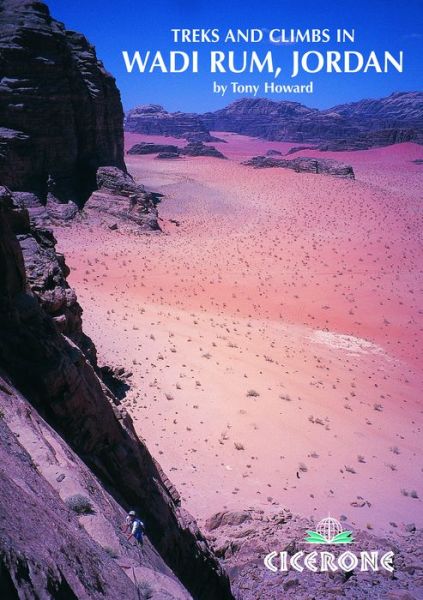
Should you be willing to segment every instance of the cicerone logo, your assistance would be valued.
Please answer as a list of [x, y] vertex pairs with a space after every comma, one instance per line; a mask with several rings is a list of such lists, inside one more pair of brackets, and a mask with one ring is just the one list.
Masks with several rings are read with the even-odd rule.
[[352, 532], [343, 530], [341, 523], [337, 520], [329, 516], [329, 517], [323, 519], [316, 525], [316, 531], [308, 530], [305, 542], [312, 544], [347, 544], [353, 542]]
[[[299, 551], [293, 554], [286, 551], [275, 551], [268, 553], [264, 559], [264, 564], [271, 572], [286, 571], [293, 569], [301, 573], [305, 569], [314, 572], [332, 572], [341, 571], [348, 572], [358, 569], [362, 571], [374, 571], [385, 570], [391, 573], [394, 571], [393, 560], [395, 554], [391, 551], [382, 552], [378, 550], [355, 551], [349, 550], [340, 553], [336, 553], [325, 550], [320, 552], [316, 551], [309, 552]], [[344, 530], [340, 522], [332, 517], [328, 516], [320, 521], [316, 526], [315, 531], [307, 529], [304, 543], [317, 545], [332, 545], [355, 544], [351, 531]]]

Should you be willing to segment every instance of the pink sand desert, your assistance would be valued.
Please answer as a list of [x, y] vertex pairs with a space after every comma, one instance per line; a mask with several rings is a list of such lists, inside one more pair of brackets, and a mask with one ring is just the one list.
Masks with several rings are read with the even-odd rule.
[[[279, 169], [254, 169], [241, 164], [243, 159], [275, 149], [284, 153], [294, 144], [262, 141], [230, 133], [212, 132], [228, 143], [212, 143], [229, 159], [193, 158], [158, 160], [153, 156], [127, 156], [128, 171], [148, 188], [165, 194], [159, 208], [162, 233], [137, 234], [85, 221], [55, 231], [71, 270], [70, 281], [83, 305], [85, 329], [98, 346], [100, 363], [131, 366], [131, 389], [123, 401], [140, 434], [181, 493], [186, 506], [201, 522], [218, 510], [254, 507], [273, 512], [279, 506], [307, 516], [346, 515], [351, 524], [384, 532], [411, 520], [423, 526], [421, 441], [423, 321], [421, 197], [423, 166], [412, 161], [423, 157], [422, 147], [411, 143], [366, 151], [326, 153], [307, 150], [295, 155], [330, 157], [353, 165], [356, 181]], [[183, 140], [127, 133], [127, 147], [141, 140], [183, 144]]]

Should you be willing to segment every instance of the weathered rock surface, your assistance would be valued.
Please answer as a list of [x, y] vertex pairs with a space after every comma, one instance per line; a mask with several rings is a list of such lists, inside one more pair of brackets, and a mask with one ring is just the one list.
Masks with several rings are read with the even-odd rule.
[[148, 143], [142, 142], [133, 146], [128, 152], [128, 154], [137, 155], [158, 154], [157, 158], [176, 158], [183, 155], [196, 157], [201, 156], [209, 156], [219, 158], [226, 158], [223, 154], [213, 146], [207, 146], [201, 141], [193, 141], [182, 147], [172, 145]]
[[417, 128], [413, 129], [404, 129], [400, 128], [384, 129], [365, 132], [351, 138], [342, 138], [326, 142], [322, 142], [318, 145], [318, 149], [325, 151], [335, 151], [364, 150], [376, 147], [381, 147], [399, 143], [412, 142], [423, 143], [423, 134]]
[[[138, 549], [128, 542], [121, 529], [126, 513], [60, 436], [0, 373], [0, 397], [2, 413], [0, 420], [0, 564], [0, 597], [5, 600], [18, 597], [33, 598], [115, 599], [120, 598], [137, 599], [138, 592], [131, 579], [134, 574], [142, 590], [148, 585], [151, 598], [158, 600], [168, 597], [186, 600], [192, 597], [181, 585], [147, 539], [142, 550], [142, 567]], [[80, 516], [66, 505], [77, 494], [81, 495], [91, 508], [90, 514]]]
[[[297, 102], [283, 101], [276, 102], [265, 98], [246, 98], [235, 101], [223, 109], [203, 114], [184, 114], [184, 118], [194, 130], [200, 127], [208, 131], [228, 131], [250, 136], [279, 141], [290, 141], [300, 143], [312, 143], [319, 146], [322, 150], [357, 150], [409, 141], [423, 143], [423, 92], [399, 92], [382, 99], [363, 100], [358, 102], [344, 104], [325, 110], [311, 109]], [[125, 125], [126, 130], [155, 134], [160, 134], [164, 129], [158, 124], [164, 120], [172, 124], [172, 115], [179, 115], [183, 113], [168, 113], [159, 106], [162, 117], [154, 119], [145, 117], [145, 126], [142, 117], [137, 129], [132, 119], [130, 125]], [[166, 135], [175, 135], [175, 131], [168, 127]]]
[[[96, 186], [96, 173], [99, 166], [112, 165], [125, 170], [123, 158], [123, 114], [119, 93], [113, 77], [106, 72], [101, 62], [97, 59], [94, 47], [81, 34], [66, 30], [63, 25], [51, 18], [46, 5], [35, 0], [2, 0], [0, 4], [0, 112], [1, 116], [0, 143], [0, 182], [12, 190], [36, 193], [40, 204], [62, 219], [75, 214], [75, 206], [82, 206]], [[57, 203], [70, 205], [71, 210], [56, 207]]]
[[179, 150], [180, 154], [195, 157], [203, 156], [219, 158], [226, 158], [222, 153], [213, 146], [208, 146], [200, 142], [189, 142], [186, 146]]
[[176, 159], [181, 158], [181, 155], [179, 153], [171, 152], [161, 152], [155, 157], [158, 159]]
[[306, 121], [320, 112], [316, 109], [311, 109], [296, 102], [281, 101], [277, 102], [267, 99], [250, 99], [246, 98], [235, 101], [226, 107], [215, 112], [202, 114], [202, 121], [209, 130], [218, 131], [230, 131], [255, 137], [260, 137], [271, 140], [276, 140], [291, 139], [290, 136], [294, 134], [297, 123]]
[[354, 172], [352, 166], [346, 164], [332, 159], [320, 159], [305, 157], [299, 157], [292, 159], [277, 159], [267, 156], [255, 156], [242, 164], [256, 168], [275, 168], [275, 167], [291, 169], [300, 172], [329, 175], [344, 178], [351, 179], [355, 178]]
[[131, 155], [141, 155], [161, 153], [178, 153], [178, 147], [174, 145], [157, 144], [146, 142], [142, 142], [134, 145], [129, 149], [127, 153]]
[[[67, 337], [81, 349], [94, 368], [97, 368], [97, 359], [95, 346], [90, 338], [83, 333], [82, 326], [82, 309], [77, 300], [75, 292], [67, 283], [66, 278], [69, 272], [63, 256], [55, 251], [56, 240], [50, 230], [37, 227], [32, 228], [28, 225], [17, 229], [17, 236], [23, 256], [27, 281], [30, 287], [46, 314], [50, 316], [60, 332]], [[0, 188], [0, 197], [5, 193], [4, 188]]]
[[226, 143], [226, 140], [220, 138], [212, 135], [208, 132], [204, 132], [200, 132], [186, 133], [182, 136], [189, 142], [221, 142]]
[[[209, 539], [218, 555], [222, 557], [224, 565], [229, 573], [235, 597], [239, 600], [276, 600], [293, 598], [300, 600], [323, 600], [345, 598], [353, 600], [365, 600], [373, 596], [376, 589], [378, 598], [405, 598], [417, 600], [423, 596], [423, 575], [421, 567], [423, 556], [423, 530], [416, 530], [411, 533], [404, 530], [394, 537], [380, 538], [366, 531], [353, 531], [354, 547], [316, 546], [312, 550], [329, 550], [337, 555], [349, 548], [356, 552], [377, 550], [386, 552], [392, 550], [395, 554], [394, 563], [395, 569], [394, 576], [383, 570], [375, 572], [362, 572], [357, 569], [348, 573], [340, 572], [314, 573], [306, 569], [300, 573], [294, 570], [272, 572], [263, 565], [264, 557], [271, 552], [287, 551], [290, 556], [300, 551], [311, 552], [310, 545], [304, 542], [307, 529], [315, 530], [316, 524], [307, 519], [292, 515], [290, 511], [284, 509], [273, 515], [265, 515], [263, 511], [252, 510], [219, 513], [211, 517], [206, 524]], [[343, 528], [349, 530], [354, 529], [345, 522]]]
[[201, 132], [208, 133], [199, 116], [193, 113], [185, 113], [181, 112], [169, 113], [161, 105], [141, 105], [125, 113], [124, 127], [126, 131], [148, 134], [170, 136], [180, 138], [184, 138], [189, 134]]
[[97, 172], [97, 189], [87, 201], [82, 213], [93, 218], [100, 216], [103, 222], [109, 226], [116, 224], [116, 218], [124, 224], [136, 224], [136, 230], [159, 230], [157, 205], [162, 195], [146, 191], [142, 185], [136, 184], [130, 175], [115, 167], [100, 167]]
[[332, 150], [357, 149], [386, 145], [403, 141], [415, 141], [423, 144], [423, 92], [400, 92], [381, 99], [367, 100], [339, 105], [326, 110], [311, 109], [298, 103], [284, 101], [276, 102], [266, 99], [241, 99], [218, 111], [202, 115], [202, 120], [205, 126], [214, 131], [230, 131], [271, 140], [322, 143], [322, 150], [325, 143], [335, 141]]
[[[53, 260], [53, 239], [30, 223], [27, 210], [16, 206], [10, 193], [3, 189], [0, 198], [0, 369], [6, 382], [0, 389], [3, 407], [11, 394], [9, 389], [17, 389], [34, 408], [35, 412], [43, 415], [55, 431], [60, 431], [66, 443], [75, 451], [90, 470], [125, 507], [136, 507], [145, 519], [149, 538], [163, 559], [195, 597], [207, 599], [232, 598], [226, 577], [191, 516], [181, 508], [178, 494], [135, 433], [130, 417], [118, 405], [118, 401], [101, 380], [86, 354], [73, 340], [61, 332], [62, 324], [56, 320], [50, 311], [64, 311], [61, 298], [56, 308], [55, 299], [61, 295], [47, 293], [63, 284], [65, 299], [69, 292], [64, 282], [66, 272], [62, 259]], [[2, 572], [7, 571], [6, 580], [23, 594], [25, 583], [20, 580], [14, 583], [13, 558], [16, 548], [12, 534], [2, 544]], [[66, 574], [54, 571], [55, 581], [66, 580], [75, 597], [91, 597], [80, 593]], [[28, 547], [28, 552], [21, 555], [23, 572], [32, 571], [32, 550]], [[14, 487], [10, 492], [14, 503], [10, 508], [19, 516], [19, 496]], [[116, 181], [105, 174], [103, 181], [112, 191]], [[34, 576], [33, 583], [42, 594], [44, 583]], [[33, 521], [40, 524], [40, 533], [44, 525], [41, 515]], [[23, 513], [21, 527], [28, 528], [28, 523]], [[39, 506], [33, 504], [33, 509], [38, 515]], [[51, 274], [55, 282], [48, 288]], [[114, 597], [123, 597], [118, 590]], [[8, 522], [3, 520], [3, 525], [8, 529]], [[81, 578], [85, 567], [80, 566]], [[24, 246], [25, 258], [20, 244]]]

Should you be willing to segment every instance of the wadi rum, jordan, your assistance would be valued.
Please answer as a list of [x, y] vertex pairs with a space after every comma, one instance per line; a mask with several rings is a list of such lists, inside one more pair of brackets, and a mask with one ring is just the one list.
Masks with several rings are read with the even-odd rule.
[[[423, 229], [423, 93], [409, 83], [366, 95], [361, 72], [358, 87], [330, 79], [331, 93], [320, 101], [318, 78], [310, 91], [238, 97], [233, 74], [227, 74], [225, 95], [213, 94], [211, 83], [198, 101], [196, 74], [139, 74], [135, 85], [120, 54], [121, 43], [110, 35], [116, 14], [106, 5], [103, 25], [93, 16], [101, 3], [69, 4], [31, 0], [0, 0], [0, 599], [214, 600], [355, 599], [417, 600], [423, 597], [422, 551]], [[146, 9], [145, 24], [133, 33], [139, 44], [167, 5], [173, 9], [162, 19], [213, 24], [213, 9], [188, 2], [180, 14], [182, 3], [166, 0]], [[281, 40], [271, 47], [296, 52], [298, 41]], [[412, 17], [401, 7], [398, 30]], [[135, 537], [132, 523], [141, 523], [143, 536]], [[216, 14], [216, 27], [226, 27], [225, 18]]]

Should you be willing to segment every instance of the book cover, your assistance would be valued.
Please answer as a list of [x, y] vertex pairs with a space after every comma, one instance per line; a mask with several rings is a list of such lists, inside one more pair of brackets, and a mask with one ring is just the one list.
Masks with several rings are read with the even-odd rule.
[[423, 597], [422, 560], [422, 260], [423, 94], [421, 2], [371, 1], [240, 2], [173, 0], [135, 2], [0, 0], [0, 598], [238, 600], [372, 598], [411, 600]]

